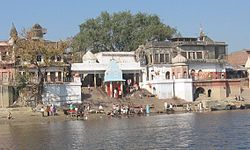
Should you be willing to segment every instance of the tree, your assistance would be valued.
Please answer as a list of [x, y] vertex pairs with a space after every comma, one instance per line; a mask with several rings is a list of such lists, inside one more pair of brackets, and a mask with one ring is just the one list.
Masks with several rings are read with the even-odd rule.
[[23, 36], [16, 39], [14, 43], [14, 53], [16, 60], [17, 69], [25, 69], [29, 74], [31, 69], [36, 69], [38, 74], [33, 77], [37, 77], [36, 84], [33, 83], [29, 81], [27, 81], [27, 76], [23, 76], [18, 75], [17, 81], [20, 82], [19, 85], [22, 88], [27, 84], [31, 85], [32, 83], [35, 87], [33, 88], [36, 89], [36, 98], [37, 100], [41, 100], [41, 98], [43, 90], [44, 81], [44, 77], [46, 70], [46, 68], [53, 66], [63, 66], [62, 62], [55, 62], [51, 60], [58, 58], [56, 57], [61, 57], [61, 60], [64, 52], [67, 46], [67, 42], [63, 41], [55, 42], [48, 41], [43, 39], [40, 34], [38, 38], [37, 36], [38, 35], [31, 32], [37, 32], [37, 28], [36, 30], [25, 31], [25, 29], [22, 34]]
[[132, 51], [136, 49], [139, 45], [144, 44], [149, 41], [162, 41], [172, 37], [176, 33], [176, 29], [170, 27], [170, 26], [166, 25], [161, 22], [159, 17], [155, 15], [150, 15], [143, 13], [138, 13], [134, 15], [128, 11], [124, 11], [126, 12], [122, 12], [111, 14], [107, 12], [102, 12], [101, 15], [94, 19], [89, 19], [80, 25], [80, 31], [73, 39], [73, 47], [75, 51], [82, 50], [80, 51], [85, 51], [92, 48], [92, 52], [111, 51]]

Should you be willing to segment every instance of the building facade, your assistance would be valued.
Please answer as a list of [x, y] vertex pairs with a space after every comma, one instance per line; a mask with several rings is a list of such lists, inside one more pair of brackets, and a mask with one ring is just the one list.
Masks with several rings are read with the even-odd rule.
[[135, 84], [139, 84], [141, 82], [142, 78], [140, 63], [135, 61], [135, 56], [134, 52], [102, 52], [94, 54], [90, 51], [87, 51], [83, 57], [82, 63], [72, 63], [71, 68], [72, 74], [80, 74], [81, 78], [82, 84], [85, 87], [89, 86], [94, 87], [103, 87], [103, 90], [107, 92], [110, 97], [116, 97], [114, 98], [122, 97], [127, 88], [129, 88]]
[[17, 31], [14, 25], [12, 25], [10, 32], [10, 36], [9, 40], [4, 41], [0, 41], [0, 107], [8, 107], [12, 105], [16, 98], [15, 79], [15, 67], [14, 48], [14, 42], [17, 36]]
[[[206, 98], [215, 99], [222, 99], [240, 93], [241, 83], [238, 79], [227, 79], [226, 68], [227, 64], [226, 60], [227, 50], [227, 44], [224, 42], [218, 42], [213, 40], [201, 32], [199, 38], [189, 37], [183, 37], [173, 38], [167, 41], [159, 42], [150, 42], [145, 45], [140, 46], [136, 51], [136, 57], [137, 59], [143, 67], [143, 82], [141, 82], [141, 87], [148, 89], [152, 93], [156, 94], [160, 99], [177, 97], [189, 101], [197, 100], [200, 97]], [[190, 89], [189, 91], [181, 90], [182, 88], [186, 89]], [[178, 87], [176, 83], [183, 85]]]

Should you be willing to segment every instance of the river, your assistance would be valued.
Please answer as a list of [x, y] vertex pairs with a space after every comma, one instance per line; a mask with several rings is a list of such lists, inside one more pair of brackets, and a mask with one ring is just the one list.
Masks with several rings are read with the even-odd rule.
[[250, 110], [239, 110], [237, 111], [228, 111], [201, 113], [191, 113], [181, 114], [145, 116], [141, 117], [104, 119], [88, 121], [72, 121], [49, 123], [31, 124], [33, 123], [11, 124], [5, 124], [0, 126], [0, 150], [10, 149], [31, 150], [41, 149], [52, 150], [67, 149], [71, 150], [100, 149], [180, 149], [250, 149]]

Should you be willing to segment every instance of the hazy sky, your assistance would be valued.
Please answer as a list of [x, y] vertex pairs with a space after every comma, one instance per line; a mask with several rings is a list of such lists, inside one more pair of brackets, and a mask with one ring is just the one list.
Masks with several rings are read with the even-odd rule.
[[39, 0], [7, 0], [1, 1], [0, 18], [0, 40], [4, 40], [8, 39], [12, 22], [14, 23], [18, 31], [20, 32], [22, 28], [30, 28], [33, 24], [38, 23], [45, 28], [47, 28], [48, 32], [45, 37], [50, 40], [66, 39], [68, 37], [73, 36], [79, 32], [79, 25], [87, 19], [96, 17], [103, 11], [114, 12], [125, 11], [130, 11], [133, 13], [141, 12], [158, 15], [161, 18], [162, 22], [176, 28], [184, 36], [198, 36], [200, 25], [202, 25], [205, 32], [208, 36], [217, 41], [223, 41], [227, 42], [229, 51], [230, 52], [246, 48], [250, 48], [250, 0]]

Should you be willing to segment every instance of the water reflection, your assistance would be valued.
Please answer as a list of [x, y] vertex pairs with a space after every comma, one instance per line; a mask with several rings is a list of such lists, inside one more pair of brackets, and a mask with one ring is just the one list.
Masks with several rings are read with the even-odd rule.
[[250, 149], [250, 111], [229, 111], [227, 112], [195, 113], [168, 115], [162, 115], [143, 117], [139, 117], [118, 119], [87, 121], [73, 121], [53, 123], [44, 124], [2, 125], [0, 128], [0, 148], [17, 149], [90, 149], [166, 149], [166, 148], [181, 149]]

